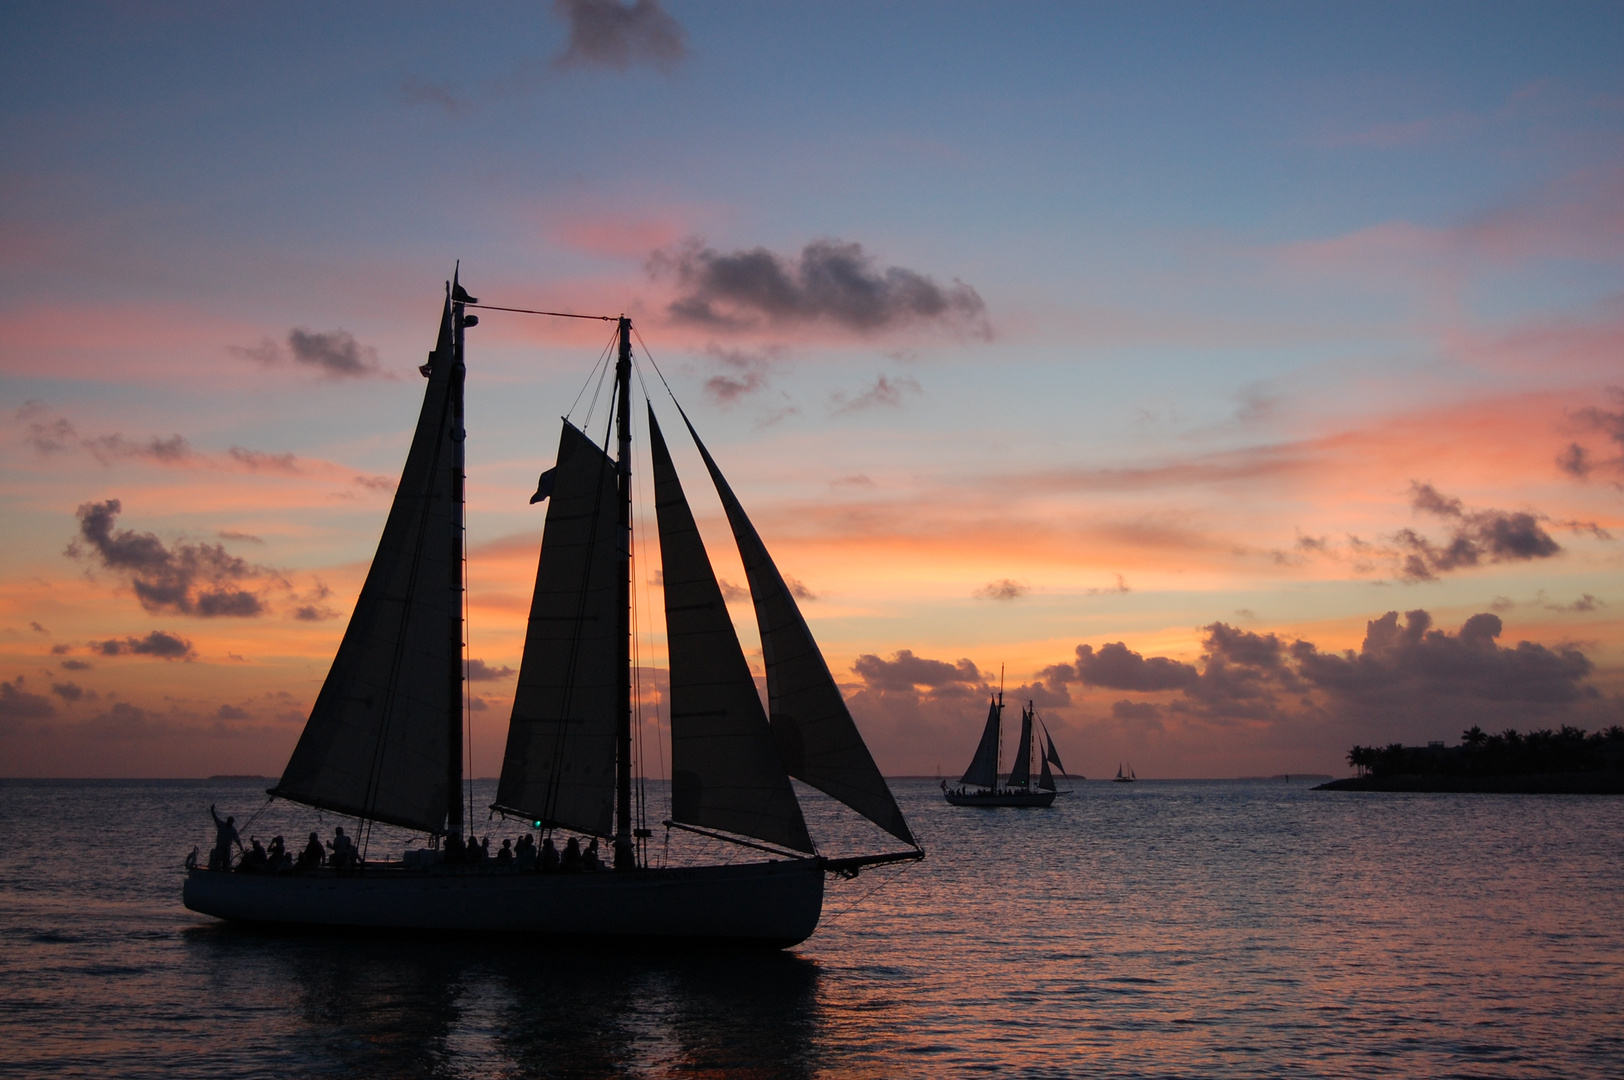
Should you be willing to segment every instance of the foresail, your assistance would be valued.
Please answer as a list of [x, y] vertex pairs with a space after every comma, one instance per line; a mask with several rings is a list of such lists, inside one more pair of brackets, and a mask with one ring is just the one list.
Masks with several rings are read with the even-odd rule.
[[1041, 769], [1038, 787], [1042, 789], [1052, 791], [1056, 790], [1056, 785], [1050, 768], [1048, 758], [1043, 758], [1041, 765]]
[[614, 462], [595, 443], [566, 421], [561, 435], [519, 677], [495, 807], [559, 826], [607, 836], [611, 832], [614, 808], [616, 687], [628, 672], [616, 670], [618, 618], [615, 572], [617, 492]]
[[1008, 778], [1008, 784], [1012, 786], [1029, 786], [1031, 779], [1031, 756], [1032, 716], [1030, 710], [1022, 709], [1021, 734], [1016, 756]]
[[982, 787], [997, 787], [999, 728], [1001, 716], [1001, 704], [995, 700], [989, 703], [989, 713], [980, 742], [970, 765], [961, 779], [961, 783]]
[[696, 432], [688, 425], [725, 508], [748, 578], [761, 637], [768, 685], [771, 724], [786, 772], [837, 799], [906, 843], [918, 846], [898, 806], [861, 737], [834, 680], [789, 589], [749, 519]]
[[711, 564], [652, 409], [649, 418], [670, 667], [670, 717], [672, 737], [672, 817], [675, 821], [729, 831], [808, 853], [814, 849]]
[[461, 439], [451, 405], [464, 373], [453, 362], [450, 301], [446, 302], [436, 349], [425, 369], [429, 380], [406, 463], [375, 555], [340, 646], [299, 741], [274, 794], [296, 802], [430, 832], [445, 828], [448, 797], [448, 718], [460, 696], [460, 563], [454, 549], [460, 538], [460, 507], [455, 505], [453, 479], [461, 467], [453, 442]]
[[1046, 751], [1045, 758], [1046, 762], [1051, 763], [1065, 773], [1065, 768], [1056, 750], [1052, 737], [1048, 734], [1045, 725], [1044, 730], [1044, 735], [1046, 743]]

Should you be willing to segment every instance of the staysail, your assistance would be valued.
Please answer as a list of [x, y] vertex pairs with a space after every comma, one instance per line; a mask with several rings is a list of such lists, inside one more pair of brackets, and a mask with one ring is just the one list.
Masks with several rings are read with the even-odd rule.
[[730, 831], [808, 853], [814, 848], [705, 548], [652, 409], [649, 420], [669, 653], [672, 760], [671, 814], [674, 821]]
[[452, 303], [447, 299], [435, 351], [423, 369], [429, 381], [405, 466], [374, 558], [334, 661], [282, 778], [271, 794], [296, 802], [428, 832], [445, 830], [450, 791], [448, 716], [460, 710], [461, 610], [461, 401], [464, 370], [454, 352]]
[[830, 795], [906, 843], [918, 846], [893, 796], [860, 735], [826, 663], [790, 591], [754, 527], [691, 423], [687, 425], [723, 503], [749, 582], [762, 643], [768, 687], [771, 725], [787, 773]]
[[998, 774], [999, 732], [1002, 705], [1001, 700], [995, 699], [989, 703], [989, 713], [981, 739], [971, 763], [959, 782], [975, 786], [992, 788], [997, 786]]
[[1007, 780], [1008, 786], [1030, 787], [1031, 778], [1030, 759], [1032, 728], [1032, 714], [1030, 709], [1023, 707], [1020, 739], [1016, 757]]
[[625, 672], [616, 670], [616, 637], [620, 627], [615, 572], [617, 489], [614, 461], [580, 431], [565, 420], [559, 444], [527, 632], [495, 807], [554, 825], [602, 835], [611, 833], [615, 794], [616, 692]]

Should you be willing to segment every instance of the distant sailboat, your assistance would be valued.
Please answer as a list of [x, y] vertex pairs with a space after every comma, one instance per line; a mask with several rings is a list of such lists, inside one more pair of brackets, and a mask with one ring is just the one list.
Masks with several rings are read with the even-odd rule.
[[[779, 947], [806, 939], [820, 920], [825, 872], [849, 877], [865, 866], [924, 857], [855, 725], [789, 588], [707, 449], [683, 416], [723, 505], [746, 572], [761, 636], [770, 708], [765, 710], [652, 408], [649, 419], [670, 668], [671, 816], [664, 825], [766, 853], [770, 858], [655, 867], [649, 857], [640, 783], [633, 799], [631, 616], [631, 321], [619, 317], [611, 412], [618, 438], [617, 455], [565, 419], [555, 465], [544, 473], [532, 502], [549, 501], [507, 745], [493, 811], [522, 819], [544, 835], [566, 830], [612, 842], [612, 871], [556, 874], [455, 864], [444, 853], [461, 850], [464, 825], [464, 330], [479, 321], [465, 310], [479, 302], [449, 282], [437, 345], [420, 371], [428, 379], [420, 418], [380, 543], [333, 665], [273, 797], [428, 834], [430, 846], [393, 861], [278, 873], [191, 869], [182, 892], [187, 908], [228, 920], [283, 925], [620, 937], [723, 939]], [[791, 777], [829, 794], [907, 845], [906, 851], [823, 858], [808, 832]]]
[[1130, 763], [1125, 774], [1123, 766], [1120, 762], [1119, 767], [1113, 781], [1117, 783], [1130, 783], [1137, 780]]
[[1032, 782], [1031, 767], [1036, 711], [1032, 701], [1023, 708], [1021, 734], [1015, 761], [1003, 785], [999, 785], [998, 765], [1000, 756], [1003, 697], [1001, 690], [990, 703], [986, 726], [972, 762], [960, 781], [961, 787], [950, 789], [944, 779], [941, 785], [948, 803], [958, 806], [998, 807], [1050, 807], [1058, 794], [1050, 762], [1065, 772], [1045, 725], [1043, 732], [1045, 747], [1040, 757], [1041, 767], [1035, 790]]

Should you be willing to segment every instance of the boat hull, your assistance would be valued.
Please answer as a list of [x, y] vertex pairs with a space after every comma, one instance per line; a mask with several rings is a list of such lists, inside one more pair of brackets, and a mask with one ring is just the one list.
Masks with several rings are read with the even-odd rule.
[[186, 908], [232, 922], [284, 927], [606, 938], [725, 941], [770, 948], [788, 947], [810, 937], [821, 915], [824, 870], [816, 859], [580, 874], [544, 874], [507, 871], [466, 872], [386, 866], [357, 873], [253, 874], [192, 870], [182, 890]]
[[959, 793], [947, 790], [944, 797], [952, 805], [991, 808], [1007, 807], [1028, 808], [1050, 808], [1057, 794], [1052, 791], [992, 791]]

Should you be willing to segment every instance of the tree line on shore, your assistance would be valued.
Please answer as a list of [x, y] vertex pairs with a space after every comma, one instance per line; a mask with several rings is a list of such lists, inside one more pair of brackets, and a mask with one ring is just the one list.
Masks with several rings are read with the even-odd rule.
[[1617, 725], [1592, 733], [1571, 726], [1520, 733], [1510, 728], [1497, 734], [1488, 734], [1476, 725], [1462, 732], [1460, 745], [1449, 747], [1440, 742], [1419, 747], [1393, 743], [1386, 746], [1353, 746], [1346, 758], [1360, 776], [1382, 777], [1404, 775], [1500, 776], [1611, 771], [1624, 771], [1624, 726]]

